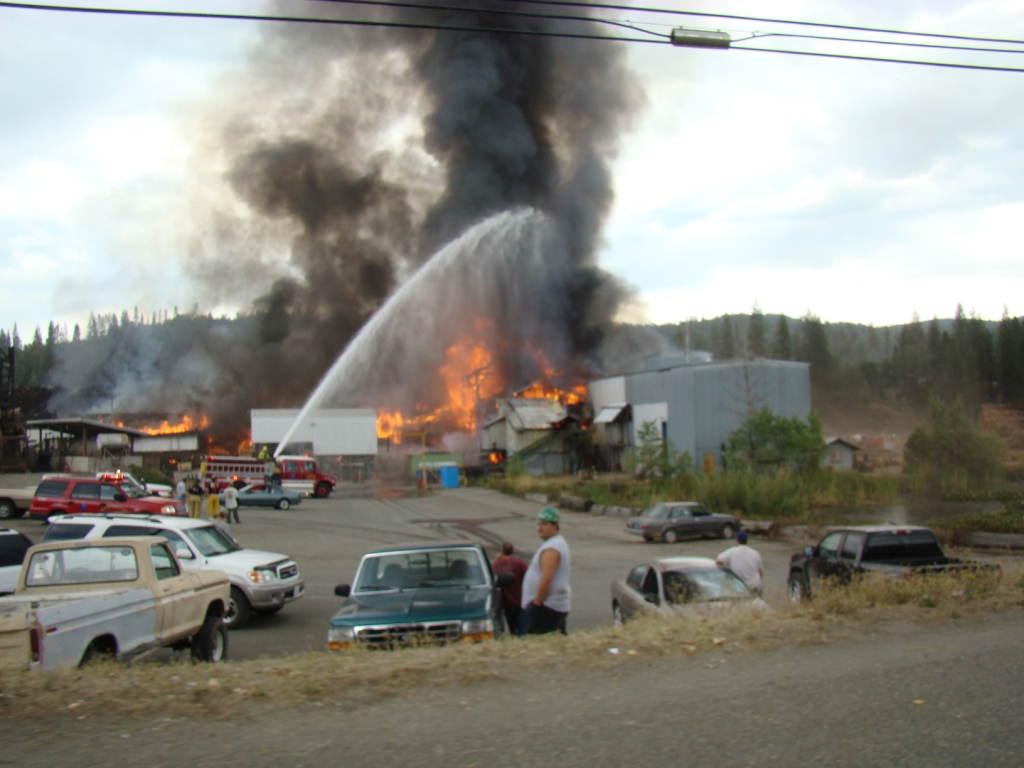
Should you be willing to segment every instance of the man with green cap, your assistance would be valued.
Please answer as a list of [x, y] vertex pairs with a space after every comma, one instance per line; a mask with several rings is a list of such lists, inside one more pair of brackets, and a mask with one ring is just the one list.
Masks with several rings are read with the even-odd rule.
[[554, 507], [545, 507], [538, 516], [538, 534], [542, 540], [542, 545], [534, 555], [523, 580], [523, 609], [526, 614], [526, 634], [544, 634], [554, 632], [566, 633], [567, 618], [571, 605], [571, 589], [569, 584], [570, 568], [570, 556], [568, 544], [560, 532], [560, 515]]

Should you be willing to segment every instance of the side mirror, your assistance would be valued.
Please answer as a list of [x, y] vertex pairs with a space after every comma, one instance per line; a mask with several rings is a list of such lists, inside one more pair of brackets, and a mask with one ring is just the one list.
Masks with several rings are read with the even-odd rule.
[[347, 584], [342, 584], [335, 587], [334, 593], [336, 596], [346, 598], [350, 596], [351, 586]]
[[175, 549], [175, 553], [176, 557], [180, 560], [190, 560], [195, 558], [192, 552], [187, 546], [183, 545], [178, 545]]

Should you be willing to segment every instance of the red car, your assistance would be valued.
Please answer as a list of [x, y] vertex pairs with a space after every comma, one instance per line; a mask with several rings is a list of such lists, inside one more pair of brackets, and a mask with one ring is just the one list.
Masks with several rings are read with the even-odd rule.
[[29, 518], [47, 522], [53, 515], [119, 512], [188, 516], [186, 504], [177, 500], [148, 495], [129, 485], [120, 485], [114, 482], [95, 478], [56, 477], [43, 480], [36, 489], [29, 512]]

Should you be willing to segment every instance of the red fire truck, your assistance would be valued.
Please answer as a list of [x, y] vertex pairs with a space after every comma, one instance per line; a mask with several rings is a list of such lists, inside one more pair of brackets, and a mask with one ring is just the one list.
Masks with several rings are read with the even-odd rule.
[[325, 498], [331, 494], [337, 482], [337, 478], [332, 475], [320, 472], [317, 461], [314, 457], [306, 455], [280, 455], [276, 457], [277, 467], [282, 487], [303, 494], [313, 495], [319, 498]]
[[271, 482], [278, 483], [284, 488], [302, 494], [325, 498], [331, 494], [337, 482], [336, 476], [320, 472], [317, 460], [312, 456], [282, 455], [273, 460], [250, 457], [208, 456], [202, 465], [201, 474], [204, 480], [214, 480], [219, 490], [231, 485], [238, 487], [251, 484], [264, 485]]
[[205, 482], [212, 480], [216, 485], [217, 489], [221, 490], [230, 485], [241, 487], [252, 484], [263, 485], [270, 482], [275, 473], [276, 469], [274, 461], [242, 456], [207, 456], [201, 466], [201, 475]]

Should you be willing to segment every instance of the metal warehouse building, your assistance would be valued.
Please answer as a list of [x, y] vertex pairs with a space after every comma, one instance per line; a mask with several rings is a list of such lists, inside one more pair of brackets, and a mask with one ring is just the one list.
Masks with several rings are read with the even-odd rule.
[[765, 408], [782, 417], [807, 419], [811, 411], [809, 363], [759, 359], [711, 362], [685, 355], [648, 357], [645, 371], [592, 381], [588, 387], [594, 414], [594, 441], [604, 470], [619, 470], [638, 442], [637, 433], [645, 422], [654, 422], [676, 450], [689, 452], [698, 468], [708, 472], [722, 467], [722, 449], [727, 438], [755, 411]]
[[[291, 453], [307, 453], [332, 463], [344, 478], [350, 471], [371, 470], [377, 455], [377, 416], [374, 410], [366, 408], [351, 409], [318, 409], [310, 411], [296, 428], [285, 451]], [[300, 409], [254, 409], [250, 411], [251, 423], [251, 438], [255, 454], [263, 446], [276, 447], [300, 414]]]

